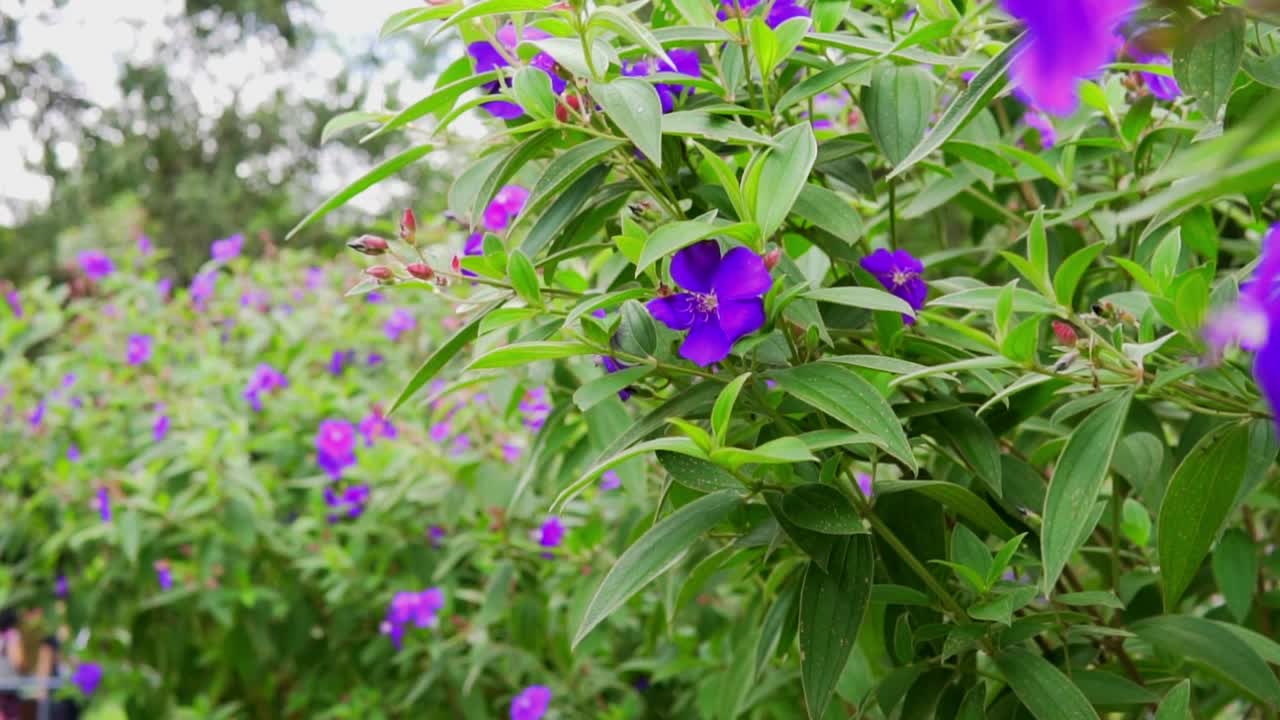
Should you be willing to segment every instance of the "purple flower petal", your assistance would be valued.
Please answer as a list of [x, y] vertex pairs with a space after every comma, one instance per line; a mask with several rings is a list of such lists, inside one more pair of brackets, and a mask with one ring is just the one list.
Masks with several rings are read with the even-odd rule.
[[680, 293], [671, 296], [655, 298], [647, 303], [646, 307], [654, 318], [673, 330], [686, 330], [693, 326], [695, 316], [693, 310], [696, 300], [691, 293]]
[[715, 276], [714, 285], [715, 294], [720, 301], [758, 297], [768, 292], [772, 284], [772, 278], [761, 257], [747, 247], [736, 247], [726, 253]]
[[685, 247], [674, 254], [670, 266], [671, 276], [679, 286], [686, 290], [697, 293], [708, 293], [712, 291], [714, 282], [721, 264], [721, 254], [719, 246], [715, 240], [704, 240]]
[[707, 316], [698, 316], [688, 334], [679, 349], [679, 355], [701, 366], [705, 367], [722, 360], [729, 355], [732, 344], [719, 325]]
[[727, 300], [721, 299], [718, 309], [718, 315], [720, 328], [730, 344], [762, 327], [766, 319], [763, 300], [758, 297], [741, 300]]

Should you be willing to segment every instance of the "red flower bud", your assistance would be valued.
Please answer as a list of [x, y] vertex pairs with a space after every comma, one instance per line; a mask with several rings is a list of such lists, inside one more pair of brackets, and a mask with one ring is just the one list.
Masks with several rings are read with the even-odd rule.
[[451, 264], [451, 268], [455, 273], [459, 272], [461, 268], [460, 261], [459, 257], [455, 255], [452, 259]]
[[379, 265], [366, 268], [365, 273], [370, 276], [380, 281], [388, 281], [393, 279], [394, 275], [391, 269], [386, 266]]
[[407, 272], [412, 276], [420, 280], [429, 281], [434, 277], [434, 271], [425, 263], [417, 262], [419, 263], [412, 263], [406, 266]]
[[766, 269], [772, 271], [780, 261], [781, 253], [780, 249], [775, 248], [764, 255], [763, 260]]
[[570, 119], [570, 110], [578, 111], [581, 107], [581, 103], [577, 95], [569, 95], [556, 104], [556, 116], [558, 121], [567, 123]]
[[401, 239], [408, 243], [412, 244], [416, 236], [417, 226], [416, 217], [412, 209], [407, 209], [403, 212], [400, 224], [400, 235]]
[[346, 243], [349, 248], [366, 255], [375, 256], [381, 255], [387, 252], [389, 245], [385, 239], [372, 235], [365, 235]]
[[1055, 319], [1052, 323], [1054, 333], [1058, 340], [1063, 346], [1074, 347], [1078, 341], [1078, 336], [1076, 330], [1071, 324]]

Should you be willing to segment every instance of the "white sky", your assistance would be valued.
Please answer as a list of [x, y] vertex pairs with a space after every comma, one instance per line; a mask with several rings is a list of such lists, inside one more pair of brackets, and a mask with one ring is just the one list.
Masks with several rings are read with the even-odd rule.
[[[24, 19], [48, 13], [48, 21], [24, 20], [20, 24], [21, 55], [29, 56], [48, 51], [58, 56], [86, 95], [98, 105], [111, 106], [121, 101], [116, 84], [123, 59], [146, 59], [167, 36], [171, 19], [181, 14], [182, 0], [72, 0], [58, 11], [51, 0], [0, 0], [0, 13]], [[241, 106], [253, 107], [282, 86], [304, 97], [323, 98], [324, 82], [338, 73], [347, 61], [343, 57], [369, 50], [378, 43], [377, 33], [383, 21], [394, 12], [422, 5], [414, 0], [315, 0], [320, 24], [306, 24], [329, 38], [308, 56], [304, 70], [290, 73], [269, 71], [275, 49], [256, 37], [231, 53], [199, 68], [193, 61], [169, 71], [195, 87], [202, 109], [211, 113], [233, 101], [237, 92]], [[46, 202], [50, 191], [46, 178], [25, 171], [23, 161], [37, 153], [28, 121], [0, 128], [0, 226], [16, 221], [7, 204]], [[429, 83], [405, 76], [405, 66], [395, 62], [385, 64], [374, 76], [368, 110], [384, 110], [381, 88], [394, 81], [400, 83], [402, 101], [410, 102], [429, 91]], [[323, 158], [324, 174], [310, 185], [320, 192], [336, 190], [355, 170]], [[456, 128], [463, 134], [474, 136], [479, 130], [478, 120]], [[372, 211], [380, 204], [375, 197], [361, 198], [358, 205]], [[0, 72], [4, 71], [5, 59], [0, 51]], [[69, 162], [74, 149], [67, 147]]]

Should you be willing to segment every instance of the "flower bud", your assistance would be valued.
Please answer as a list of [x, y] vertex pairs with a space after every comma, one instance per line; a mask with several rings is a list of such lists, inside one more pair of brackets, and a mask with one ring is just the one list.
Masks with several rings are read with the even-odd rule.
[[569, 122], [570, 118], [570, 110], [576, 111], [580, 109], [581, 105], [579, 98], [575, 95], [569, 95], [558, 102], [555, 111], [557, 120], [563, 123]]
[[412, 244], [416, 236], [417, 226], [416, 217], [412, 209], [405, 209], [402, 215], [400, 226], [400, 238], [407, 243]]
[[420, 280], [429, 281], [434, 277], [434, 271], [425, 263], [418, 262], [409, 264], [406, 267], [407, 272], [412, 276]]
[[391, 269], [386, 266], [379, 265], [366, 268], [365, 273], [370, 276], [380, 281], [388, 281], [393, 279], [394, 275]]
[[780, 261], [781, 253], [780, 249], [775, 248], [764, 255], [763, 260], [765, 266], [767, 270], [772, 271]]
[[1054, 320], [1052, 326], [1054, 333], [1058, 340], [1063, 346], [1070, 347], [1075, 347], [1078, 341], [1078, 336], [1076, 330], [1071, 324], [1058, 320]]
[[459, 256], [455, 255], [452, 259], [451, 264], [452, 271], [456, 273], [460, 271], [461, 267], [461, 262]]
[[375, 256], [381, 255], [387, 252], [389, 245], [385, 239], [372, 235], [364, 235], [347, 243], [348, 247], [356, 251], [366, 255]]

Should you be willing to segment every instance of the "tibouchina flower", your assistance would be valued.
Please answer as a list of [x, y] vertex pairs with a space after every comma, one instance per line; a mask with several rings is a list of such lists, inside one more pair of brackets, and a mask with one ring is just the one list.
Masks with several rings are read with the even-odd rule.
[[554, 548], [559, 546], [563, 540], [566, 530], [560, 519], [556, 516], [551, 516], [545, 520], [539, 529], [538, 536], [538, 541], [541, 546], [547, 548]]
[[[632, 77], [645, 77], [659, 72], [676, 73], [696, 78], [701, 76], [701, 66], [697, 52], [689, 49], [674, 49], [667, 52], [671, 63], [659, 58], [649, 58], [632, 62], [624, 62], [622, 66], [622, 75]], [[656, 83], [654, 86], [660, 100], [663, 114], [672, 112], [676, 98], [693, 92], [691, 88], [683, 85], [670, 83]]]
[[[766, 23], [769, 27], [775, 29], [787, 20], [797, 17], [811, 17], [810, 11], [795, 0], [773, 0], [764, 15]], [[721, 0], [721, 8], [718, 13], [719, 19], [725, 20], [732, 16], [749, 16], [759, 4], [770, 0]]]
[[214, 241], [211, 245], [211, 256], [215, 261], [222, 262], [228, 262], [234, 259], [240, 255], [242, 251], [244, 242], [244, 236], [238, 233], [227, 238]]
[[[861, 267], [876, 278], [890, 293], [905, 301], [915, 310], [923, 309], [927, 294], [927, 285], [921, 276], [924, 270], [923, 263], [905, 250], [888, 251], [882, 248], [860, 260]], [[903, 315], [903, 321], [907, 324], [914, 324], [914, 318]]]
[[[484, 73], [502, 68], [505, 76], [503, 82], [493, 81], [482, 87], [491, 94], [499, 94], [503, 83], [510, 85], [515, 71], [510, 69], [511, 59], [515, 58], [517, 46], [523, 41], [547, 39], [548, 34], [535, 28], [524, 28], [522, 37], [513, 25], [507, 24], [496, 32], [499, 47], [487, 41], [473, 42], [467, 48], [467, 53], [475, 60], [475, 73]], [[564, 91], [566, 83], [555, 71], [556, 64], [553, 58], [545, 53], [539, 53], [529, 61], [530, 66], [541, 70], [550, 78], [553, 91], [558, 95]], [[524, 115], [523, 107], [513, 102], [499, 100], [485, 103], [482, 107], [493, 116], [502, 119], [514, 119]]]
[[101, 682], [104, 672], [99, 664], [87, 662], [79, 665], [73, 673], [71, 680], [84, 695], [92, 695], [96, 690]]
[[1003, 9], [1026, 26], [1026, 36], [1022, 48], [1012, 64], [1011, 78], [1015, 86], [1025, 92], [1035, 107], [1056, 115], [1070, 115], [1078, 105], [1077, 85], [1080, 80], [1094, 76], [1103, 66], [1114, 58], [1117, 50], [1115, 31], [1137, 8], [1139, 0], [1000, 0]]
[[[1166, 101], [1173, 101], [1182, 95], [1181, 90], [1176, 80], [1171, 76], [1144, 71], [1140, 74], [1149, 91], [1159, 100]], [[1127, 53], [1137, 62], [1145, 64], [1170, 66], [1171, 62], [1168, 56], [1162, 53], [1146, 49], [1141, 44], [1134, 42], [1127, 45]]]
[[145, 363], [151, 358], [153, 351], [153, 341], [150, 336], [142, 334], [133, 334], [127, 339], [126, 348], [126, 359], [128, 364], [134, 366], [140, 365]]
[[78, 254], [78, 262], [84, 273], [92, 280], [101, 280], [114, 272], [115, 266], [110, 257], [100, 250], [87, 250]]
[[356, 430], [350, 422], [339, 419], [328, 419], [321, 423], [315, 439], [318, 465], [334, 480], [339, 479], [346, 468], [355, 464]]
[[771, 287], [772, 279], [761, 257], [747, 247], [735, 247], [722, 256], [716, 240], [706, 240], [677, 251], [670, 264], [671, 276], [684, 292], [652, 300], [646, 305], [652, 316], [672, 329], [690, 331], [679, 348], [681, 356], [703, 367], [724, 360], [737, 340], [759, 329], [765, 322], [763, 296]]
[[510, 710], [510, 720], [541, 720], [548, 710], [552, 695], [549, 688], [539, 685], [534, 685], [526, 688], [513, 698]]

